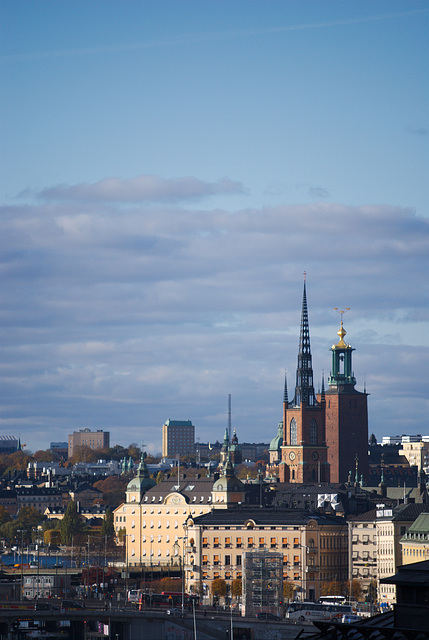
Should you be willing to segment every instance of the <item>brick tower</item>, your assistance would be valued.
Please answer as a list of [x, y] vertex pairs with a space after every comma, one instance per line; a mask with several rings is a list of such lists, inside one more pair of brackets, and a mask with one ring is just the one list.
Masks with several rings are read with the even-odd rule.
[[323, 396], [318, 401], [314, 392], [308, 316], [306, 293], [306, 284], [304, 279], [299, 349], [296, 376], [295, 394], [292, 402], [288, 401], [287, 383], [285, 382], [283, 409], [283, 435], [282, 462], [279, 466], [279, 476], [281, 482], [303, 483], [314, 482], [329, 482], [330, 478], [325, 433], [325, 402]]
[[341, 317], [341, 325], [337, 335], [341, 338], [337, 344], [332, 346], [332, 370], [328, 381], [329, 387], [325, 394], [326, 416], [325, 423], [326, 427], [326, 440], [328, 447], [328, 461], [330, 465], [330, 476], [331, 482], [346, 482], [349, 474], [357, 467], [358, 473], [366, 479], [368, 472], [368, 425], [367, 392], [358, 392], [355, 388], [356, 381], [352, 369], [352, 353], [354, 349], [343, 341], [346, 333], [343, 327], [343, 315], [344, 311], [340, 311]]

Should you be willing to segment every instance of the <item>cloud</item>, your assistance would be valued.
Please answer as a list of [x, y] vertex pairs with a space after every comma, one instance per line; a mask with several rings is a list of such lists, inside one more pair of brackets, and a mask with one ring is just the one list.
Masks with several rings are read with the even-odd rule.
[[330, 196], [329, 192], [324, 188], [319, 186], [315, 187], [309, 187], [308, 191], [308, 195], [313, 198], [323, 199], [331, 197]]
[[[141, 175], [131, 179], [107, 178], [92, 184], [81, 183], [76, 185], [59, 185], [39, 191], [36, 195], [41, 199], [51, 201], [100, 202], [120, 202], [124, 203], [161, 202], [177, 203], [197, 200], [212, 196], [230, 194], [240, 194], [244, 191], [241, 183], [224, 178], [214, 183], [205, 182], [193, 177], [183, 177], [172, 179], [165, 179], [155, 175]], [[29, 195], [28, 191], [21, 193], [22, 197]]]
[[[330, 371], [330, 346], [336, 338], [338, 318], [332, 307], [352, 307], [345, 320], [347, 338], [356, 349], [353, 366], [360, 390], [366, 382], [370, 395], [370, 430], [378, 434], [424, 430], [427, 412], [425, 362], [427, 355], [429, 221], [410, 209], [385, 205], [350, 206], [327, 202], [236, 210], [187, 208], [174, 203], [128, 207], [122, 203], [125, 180], [108, 200], [109, 189], [99, 188], [99, 194], [68, 200], [0, 208], [1, 277], [0, 320], [4, 341], [0, 348], [0, 410], [3, 432], [19, 431], [34, 450], [34, 428], [56, 440], [64, 440], [71, 429], [85, 426], [111, 430], [113, 442], [143, 441], [160, 443], [160, 427], [167, 417], [193, 419], [200, 439], [221, 438], [226, 424], [226, 394], [233, 393], [233, 422], [242, 441], [274, 438], [281, 413], [284, 368], [289, 371], [289, 385], [293, 386], [298, 344], [303, 273], [306, 269], [313, 361], [316, 382]], [[167, 182], [158, 178], [161, 191]], [[177, 193], [173, 184], [164, 190]]]

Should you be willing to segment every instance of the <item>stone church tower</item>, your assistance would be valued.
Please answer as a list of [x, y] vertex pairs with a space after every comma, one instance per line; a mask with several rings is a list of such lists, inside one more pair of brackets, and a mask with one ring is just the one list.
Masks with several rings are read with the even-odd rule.
[[279, 476], [281, 482], [303, 483], [312, 482], [329, 482], [330, 478], [325, 431], [325, 401], [323, 392], [321, 398], [317, 399], [314, 390], [306, 291], [306, 285], [304, 281], [299, 348], [294, 398], [289, 403], [286, 380], [285, 384], [283, 410], [283, 435], [282, 462], [279, 466]]

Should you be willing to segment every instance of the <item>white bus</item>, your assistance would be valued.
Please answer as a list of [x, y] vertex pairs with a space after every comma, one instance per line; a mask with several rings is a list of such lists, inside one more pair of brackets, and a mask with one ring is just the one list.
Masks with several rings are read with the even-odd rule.
[[338, 622], [344, 614], [351, 614], [353, 613], [351, 605], [331, 604], [326, 604], [310, 602], [293, 602], [288, 605], [285, 617], [292, 621], [298, 621], [302, 622], [306, 621], [311, 622], [314, 620], [331, 620], [334, 622]]

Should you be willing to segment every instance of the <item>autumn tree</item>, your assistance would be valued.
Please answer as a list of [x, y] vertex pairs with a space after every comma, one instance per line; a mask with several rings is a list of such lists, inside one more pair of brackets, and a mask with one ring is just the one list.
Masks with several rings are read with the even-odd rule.
[[351, 593], [350, 595], [355, 598], [359, 601], [362, 597], [362, 588], [361, 583], [359, 580], [353, 579], [352, 582], [351, 589]]
[[45, 544], [50, 545], [59, 545], [61, 542], [61, 531], [58, 529], [47, 529], [44, 533], [44, 540]]
[[212, 581], [211, 588], [211, 592], [214, 600], [219, 598], [220, 597], [225, 597], [227, 593], [227, 585], [225, 580], [220, 578], [216, 578]]
[[242, 595], [242, 580], [239, 578], [237, 578], [233, 580], [231, 587], [231, 595], [235, 597], [236, 599]]
[[112, 510], [125, 501], [125, 491], [129, 479], [123, 476], [108, 476], [108, 477], [95, 483], [93, 486], [103, 492], [103, 500]]
[[67, 466], [72, 466], [79, 462], [83, 462], [92, 463], [97, 462], [101, 451], [91, 449], [90, 447], [85, 445], [81, 445], [74, 448], [74, 452], [72, 456], [67, 460]]
[[331, 581], [326, 581], [321, 583], [321, 591], [322, 595], [343, 595], [343, 584], [335, 579]]
[[295, 591], [295, 586], [292, 582], [285, 580], [283, 582], [283, 596], [285, 600], [289, 601], [294, 599]]

